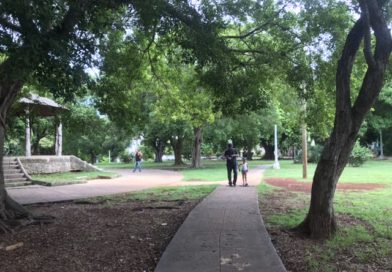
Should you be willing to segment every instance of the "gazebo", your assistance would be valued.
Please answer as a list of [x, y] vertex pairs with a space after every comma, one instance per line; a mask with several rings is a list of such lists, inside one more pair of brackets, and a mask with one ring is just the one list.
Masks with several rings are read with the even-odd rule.
[[32, 114], [36, 116], [47, 117], [54, 116], [56, 121], [55, 149], [55, 155], [60, 156], [62, 155], [62, 127], [61, 118], [59, 118], [59, 114], [69, 109], [48, 98], [39, 96], [33, 93], [29, 93], [26, 97], [21, 98], [17, 103], [17, 111], [19, 115], [26, 115], [25, 140], [25, 156], [30, 158], [31, 154], [31, 136], [30, 117]]

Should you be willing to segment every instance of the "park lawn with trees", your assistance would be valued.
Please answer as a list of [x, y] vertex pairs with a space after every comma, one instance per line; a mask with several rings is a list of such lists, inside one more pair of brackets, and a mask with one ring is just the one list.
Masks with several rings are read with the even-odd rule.
[[[192, 167], [199, 168], [204, 134], [211, 153], [222, 152], [227, 139], [231, 139], [248, 150], [260, 140], [267, 153], [271, 156], [273, 148], [270, 124], [278, 124], [285, 147], [298, 145], [298, 127], [308, 128], [313, 138], [325, 145], [313, 176], [309, 209], [296, 229], [298, 233], [313, 238], [331, 239], [337, 230], [335, 190], [358, 137], [367, 145], [378, 138], [377, 133], [390, 131], [387, 110], [391, 103], [388, 97], [379, 96], [384, 84], [390, 77], [388, 62], [392, 48], [392, 40], [389, 28], [391, 2], [374, 0], [348, 1], [315, 1], [311, 0], [289, 1], [201, 1], [196, 5], [191, 1], [111, 1], [21, 1], [3, 0], [0, 5], [0, 141], [0, 165], [7, 150], [15, 149], [16, 140], [12, 139], [4, 146], [7, 129], [14, 126], [9, 125], [11, 108], [26, 86], [39, 86], [45, 93], [78, 103], [78, 99], [90, 94], [94, 105], [88, 113], [75, 108], [75, 112], [90, 117], [68, 131], [78, 137], [69, 143], [69, 150], [79, 153], [94, 162], [98, 156], [119, 149], [112, 142], [126, 142], [128, 137], [146, 136], [146, 143], [156, 155], [156, 161], [160, 161], [166, 146], [174, 153], [176, 165], [183, 165], [183, 158], [192, 158]], [[0, 231], [12, 232], [18, 221], [21, 225], [52, 222], [52, 217], [37, 217], [10, 198], [5, 189], [3, 168], [0, 167]], [[50, 150], [51, 137], [44, 135], [50, 123], [41, 120], [35, 127], [35, 151]], [[99, 68], [98, 76], [92, 78], [87, 72], [87, 68]], [[363, 137], [364, 124], [369, 126], [367, 138]], [[112, 123], [125, 130], [118, 133]], [[19, 120], [15, 130], [24, 129]], [[94, 120], [94, 127], [88, 127], [89, 120]], [[230, 127], [230, 132], [219, 129]]]
[[[268, 230], [272, 237], [274, 244], [287, 268], [291, 267], [294, 271], [339, 271], [343, 270], [366, 271], [373, 270], [388, 271], [392, 269], [392, 236], [391, 221], [392, 215], [390, 207], [392, 206], [392, 176], [390, 172], [392, 161], [370, 161], [359, 167], [346, 167], [342, 174], [340, 182], [348, 184], [366, 183], [373, 184], [381, 184], [385, 187], [368, 190], [337, 190], [334, 202], [336, 215], [339, 220], [339, 230], [333, 238], [322, 243], [304, 239], [300, 236], [293, 235], [292, 229], [301, 221], [307, 210], [307, 203], [309, 202], [310, 192], [301, 192], [289, 187], [275, 187], [263, 182], [259, 187], [260, 197], [260, 207]], [[281, 170], [268, 169], [265, 173], [265, 179], [292, 179], [302, 182], [311, 181], [301, 179], [302, 171], [302, 165], [289, 162], [281, 161]], [[315, 167], [310, 166], [314, 171]]]

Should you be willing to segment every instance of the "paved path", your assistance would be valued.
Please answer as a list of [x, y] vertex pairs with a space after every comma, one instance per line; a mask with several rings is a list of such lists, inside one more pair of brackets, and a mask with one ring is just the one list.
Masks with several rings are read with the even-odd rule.
[[172, 240], [161, 258], [155, 272], [215, 272], [238, 271], [271, 272], [286, 271], [271, 242], [261, 217], [258, 206], [257, 187], [236, 187], [220, 186], [197, 206], [191, 212]]
[[[286, 271], [272, 244], [263, 222], [258, 205], [258, 192], [256, 186], [242, 187], [237, 185], [237, 187], [220, 186], [192, 210], [166, 249], [157, 266], [155, 272], [227, 272], [232, 271], [275, 272]], [[261, 169], [250, 171], [248, 183], [252, 185], [257, 185], [261, 178]]]
[[7, 188], [7, 191], [12, 198], [22, 204], [30, 204], [37, 203], [54, 202], [78, 199], [105, 195], [109, 195], [141, 190], [149, 188], [163, 186], [178, 185], [186, 182], [181, 182], [182, 176], [180, 173], [172, 171], [158, 170], [144, 170], [140, 173], [138, 172], [134, 173], [130, 170], [122, 169], [120, 174], [123, 176], [117, 178], [111, 179], [91, 180], [83, 184], [76, 184], [50, 187], [37, 185], [13, 188], [15, 187]]

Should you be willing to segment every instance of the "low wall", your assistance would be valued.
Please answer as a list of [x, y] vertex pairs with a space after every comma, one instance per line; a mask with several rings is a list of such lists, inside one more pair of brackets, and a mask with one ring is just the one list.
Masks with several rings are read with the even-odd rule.
[[29, 157], [18, 157], [20, 161], [27, 173], [31, 175], [36, 174], [41, 174], [62, 172], [79, 171], [101, 171], [100, 169], [82, 160], [75, 156], [31, 156]]

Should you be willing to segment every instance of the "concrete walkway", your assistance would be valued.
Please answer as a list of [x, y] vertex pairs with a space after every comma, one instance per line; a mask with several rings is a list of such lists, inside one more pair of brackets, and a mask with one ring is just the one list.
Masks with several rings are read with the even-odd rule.
[[123, 169], [121, 171], [121, 177], [112, 179], [91, 180], [86, 183], [69, 185], [57, 186], [50, 187], [37, 185], [20, 187], [15, 187], [7, 188], [7, 192], [13, 199], [22, 204], [44, 203], [51, 202], [55, 202], [85, 198], [99, 196], [116, 194], [142, 190], [155, 187], [164, 186], [172, 186], [181, 184], [182, 176], [180, 173], [172, 171], [144, 169], [141, 173], [137, 172], [133, 174], [131, 170]]
[[236, 187], [220, 186], [197, 206], [191, 212], [172, 240], [161, 258], [155, 272], [215, 272], [238, 271], [271, 272], [286, 271], [270, 240], [261, 217], [258, 206], [258, 195], [256, 187]]
[[227, 272], [232, 271], [275, 272], [286, 271], [271, 242], [270, 237], [265, 227], [259, 210], [257, 185], [261, 182], [262, 168], [252, 169], [249, 173], [248, 182], [251, 187], [243, 187], [238, 185], [242, 183], [241, 179], [237, 180], [237, 187], [220, 186], [192, 210], [166, 249], [157, 266], [155, 272]]

